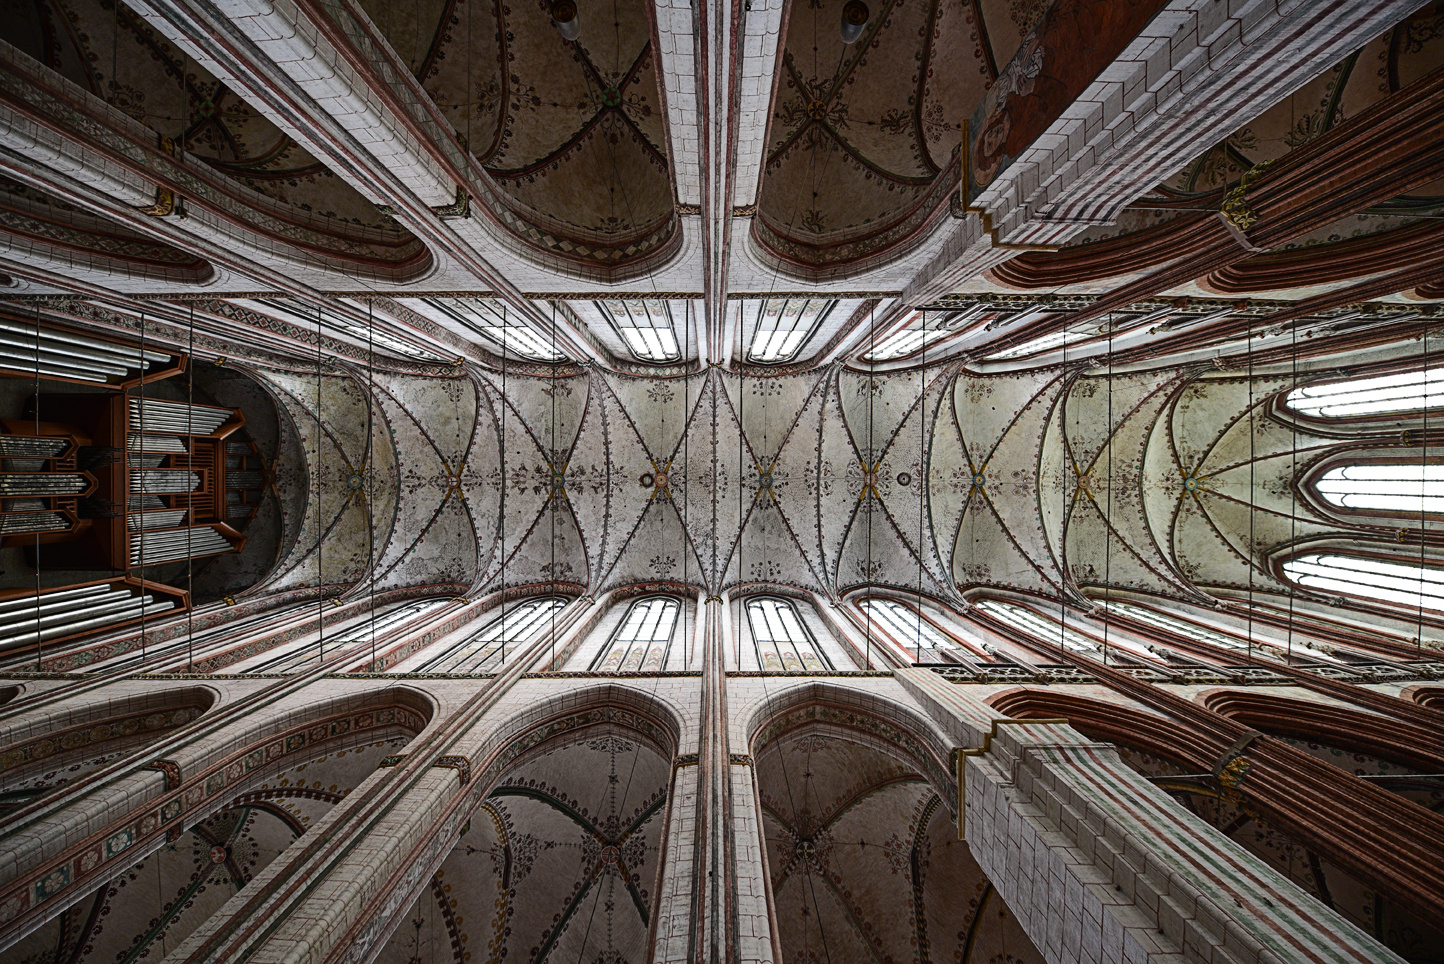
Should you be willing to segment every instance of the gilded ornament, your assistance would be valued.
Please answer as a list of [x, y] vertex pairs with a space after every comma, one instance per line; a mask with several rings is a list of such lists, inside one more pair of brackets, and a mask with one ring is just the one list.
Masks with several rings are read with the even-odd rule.
[[1225, 194], [1220, 210], [1228, 221], [1241, 232], [1246, 232], [1258, 222], [1258, 216], [1248, 204], [1246, 200], [1246, 193], [1252, 182], [1270, 166], [1273, 161], [1265, 161], [1252, 167], [1243, 174], [1238, 185]]

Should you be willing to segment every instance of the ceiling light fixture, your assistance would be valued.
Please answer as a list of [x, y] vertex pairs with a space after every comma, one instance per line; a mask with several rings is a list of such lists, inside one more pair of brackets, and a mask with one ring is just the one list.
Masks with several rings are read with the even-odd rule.
[[549, 7], [552, 22], [564, 39], [568, 41], [576, 41], [580, 34], [580, 22], [578, 8], [575, 0], [553, 0]]
[[[841, 38], [844, 44], [850, 45], [856, 42], [861, 36], [870, 16], [869, 6], [862, 0], [848, 0], [842, 10], [840, 28]], [[566, 3], [570, 0], [558, 0], [558, 3]]]

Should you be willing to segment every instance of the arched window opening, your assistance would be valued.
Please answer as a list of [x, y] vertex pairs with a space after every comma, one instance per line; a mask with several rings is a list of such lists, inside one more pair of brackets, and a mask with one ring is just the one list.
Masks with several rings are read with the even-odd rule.
[[1338, 466], [1328, 470], [1315, 482], [1315, 488], [1328, 503], [1345, 509], [1378, 510], [1416, 515], [1421, 512], [1444, 513], [1444, 465], [1416, 463], [1394, 463], [1390, 464], [1357, 464]]
[[409, 661], [396, 667], [392, 671], [462, 675], [476, 675], [496, 672], [517, 648], [531, 639], [569, 603], [565, 597], [552, 596], [526, 600], [503, 612], [469, 635], [464, 633], [429, 656], [423, 652], [419, 661]]
[[1247, 651], [1249, 647], [1245, 641], [1219, 631], [1160, 612], [1148, 607], [1125, 602], [1114, 601], [1107, 604], [1108, 608], [1142, 623], [1232, 651]]
[[328, 656], [342, 649], [356, 644], [367, 643], [415, 617], [430, 610], [449, 603], [451, 599], [430, 599], [404, 604], [360, 621], [334, 634], [325, 633], [319, 638], [306, 639], [262, 660], [237, 666], [237, 670], [249, 673], [289, 674], [314, 668], [320, 664], [324, 654]]
[[763, 597], [747, 601], [746, 611], [759, 665], [766, 672], [828, 672], [832, 668], [801, 621], [793, 604], [789, 601], [772, 597]]
[[898, 645], [901, 654], [907, 661], [928, 662], [955, 662], [966, 655], [960, 646], [941, 632], [914, 607], [892, 599], [863, 599], [858, 606]]
[[595, 307], [609, 322], [635, 357], [642, 361], [657, 363], [676, 361], [681, 358], [676, 331], [690, 323], [690, 307], [688, 302], [679, 300], [675, 302], [661, 299], [619, 299], [594, 302]]
[[778, 364], [792, 361], [811, 338], [812, 334], [826, 321], [838, 305], [836, 300], [813, 298], [773, 298], [735, 301], [729, 306], [733, 321], [741, 326], [743, 333], [751, 332], [746, 356], [749, 363]]
[[660, 672], [664, 667], [680, 611], [679, 600], [669, 596], [651, 596], [634, 602], [620, 628], [594, 663], [592, 669], [599, 672]]
[[503, 350], [531, 360], [547, 362], [559, 362], [567, 357], [557, 351], [550, 341], [498, 301], [482, 298], [422, 298], [420, 304], [430, 308], [451, 325], [481, 335]]
[[[1263, 655], [1298, 663], [1302, 655], [1304, 662], [1348, 663], [1355, 660], [1342, 658], [1320, 649], [1310, 638], [1296, 637], [1293, 641], [1293, 652], [1285, 656], [1286, 646], [1278, 640], [1261, 636], [1255, 631], [1252, 648], [1246, 639], [1145, 606], [1125, 602], [1113, 601], [1107, 607], [1115, 612], [1151, 626], [1185, 637], [1241, 654]], [[1344, 656], [1355, 657], [1353, 653], [1345, 651]]]
[[1101, 647], [1095, 641], [1068, 627], [1060, 621], [1047, 619], [1026, 607], [998, 600], [984, 600], [976, 603], [975, 608], [1036, 638], [1043, 643], [1055, 646], [1061, 644], [1066, 650], [1091, 656], [1101, 656]]
[[1284, 404], [1293, 411], [1303, 415], [1329, 419], [1342, 419], [1364, 416], [1419, 412], [1440, 407], [1444, 402], [1444, 368], [1431, 368], [1367, 378], [1358, 378], [1305, 385], [1290, 391]]
[[1373, 601], [1383, 601], [1436, 611], [1444, 611], [1444, 569], [1356, 556], [1350, 556], [1328, 553], [1313, 553], [1285, 561], [1282, 569], [1288, 578], [1299, 585], [1323, 591], [1349, 594]]

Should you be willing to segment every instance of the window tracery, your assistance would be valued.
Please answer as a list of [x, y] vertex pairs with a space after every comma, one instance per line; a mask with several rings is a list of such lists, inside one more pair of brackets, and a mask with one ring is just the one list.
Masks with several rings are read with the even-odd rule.
[[922, 350], [976, 322], [987, 314], [990, 306], [984, 303], [978, 303], [966, 309], [957, 311], [915, 311], [906, 326], [883, 339], [864, 356], [864, 360], [871, 362], [887, 361], [905, 357]]
[[610, 323], [636, 358], [645, 362], [662, 363], [680, 360], [681, 356], [676, 335], [678, 323], [689, 324], [689, 304], [684, 301], [675, 302], [658, 299], [618, 299], [594, 302], [597, 309]]
[[1099, 645], [1089, 638], [1068, 627], [1060, 621], [1049, 620], [1030, 609], [1013, 603], [990, 599], [977, 602], [975, 608], [1033, 636], [1042, 642], [1051, 645], [1060, 645], [1073, 652], [1094, 656], [1101, 652]]
[[555, 349], [551, 342], [518, 318], [514, 317], [494, 300], [475, 298], [426, 298], [421, 302], [453, 324], [483, 336], [504, 350], [532, 360], [547, 362], [563, 361], [566, 356]]
[[1444, 465], [1413, 463], [1365, 463], [1336, 466], [1326, 471], [1315, 483], [1316, 490], [1329, 504], [1346, 509], [1382, 511], [1417, 515], [1421, 512], [1435, 513], [1444, 512]]
[[746, 605], [746, 612], [758, 662], [764, 672], [826, 672], [833, 669], [803, 624], [793, 604], [788, 600], [772, 597], [762, 597], [749, 600]]
[[732, 309], [743, 330], [753, 332], [747, 351], [747, 360], [754, 363], [777, 364], [793, 360], [820, 325], [830, 316], [838, 304], [836, 300], [813, 298], [773, 298], [734, 302]]
[[905, 660], [923, 662], [950, 662], [965, 655], [957, 644], [945, 635], [917, 609], [899, 601], [888, 599], [864, 599], [858, 605], [899, 648], [900, 654]]
[[1430, 368], [1366, 378], [1357, 378], [1304, 385], [1289, 392], [1285, 399], [1285, 406], [1299, 414], [1326, 419], [1342, 419], [1366, 416], [1420, 412], [1444, 406], [1444, 368]]
[[1246, 651], [1250, 648], [1246, 642], [1228, 634], [1147, 607], [1125, 602], [1113, 601], [1106, 606], [1121, 614], [1151, 626], [1232, 651]]
[[508, 649], [521, 645], [533, 638], [569, 601], [563, 597], [553, 596], [526, 600], [490, 620], [475, 633], [465, 636], [434, 655], [407, 666], [407, 672], [462, 674], [482, 674], [496, 671], [505, 663]]
[[428, 599], [405, 604], [361, 620], [337, 633], [304, 640], [262, 660], [243, 666], [246, 673], [294, 673], [320, 664], [324, 654], [330, 654], [343, 647], [375, 638], [411, 619], [428, 611], [449, 603], [450, 599]]
[[599, 672], [658, 672], [664, 668], [680, 611], [680, 602], [672, 596], [649, 596], [633, 603], [620, 628], [593, 664], [592, 669]]
[[1298, 585], [1333, 593], [1343, 593], [1368, 600], [1395, 603], [1414, 608], [1444, 611], [1444, 569], [1372, 558], [1331, 553], [1312, 553], [1284, 561], [1283, 568], [1285, 575]]

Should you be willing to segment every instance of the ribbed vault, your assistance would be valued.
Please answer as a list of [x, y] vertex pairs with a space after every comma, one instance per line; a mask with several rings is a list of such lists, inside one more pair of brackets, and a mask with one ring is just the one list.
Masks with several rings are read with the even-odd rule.
[[752, 583], [787, 585], [834, 599], [862, 587], [885, 587], [956, 599], [980, 589], [1004, 589], [1052, 597], [1112, 587], [1195, 600], [1213, 588], [1280, 588], [1267, 559], [1288, 545], [1341, 529], [1294, 485], [1316, 461], [1346, 446], [1270, 414], [1292, 378], [1274, 375], [1252, 378], [1178, 368], [1111, 376], [1103, 369], [1071, 377], [1053, 370], [985, 375], [945, 366], [881, 376], [838, 367], [791, 375], [749, 377], [712, 370], [673, 378], [643, 378], [589, 371], [556, 377], [482, 372], [445, 377], [394, 374], [314, 375], [264, 371], [308, 460], [279, 474], [276, 484], [287, 500], [289, 550], [269, 585], [352, 584], [359, 590], [432, 587], [446, 592], [547, 585], [590, 594], [647, 582], [687, 583], [712, 592]]

